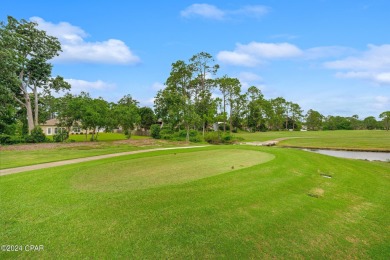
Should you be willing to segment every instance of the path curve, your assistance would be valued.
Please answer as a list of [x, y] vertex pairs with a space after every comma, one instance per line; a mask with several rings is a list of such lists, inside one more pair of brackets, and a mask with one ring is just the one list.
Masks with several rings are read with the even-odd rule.
[[82, 158], [72, 159], [61, 161], [52, 162], [33, 165], [13, 168], [6, 169], [0, 170], [0, 176], [29, 171], [54, 167], [78, 163], [82, 162], [93, 161], [102, 159], [115, 157], [134, 154], [165, 150], [184, 149], [197, 148], [206, 147], [208, 146], [188, 146], [184, 147], [176, 147], [162, 148], [158, 148], [143, 150], [132, 151], [119, 153], [101, 155]]

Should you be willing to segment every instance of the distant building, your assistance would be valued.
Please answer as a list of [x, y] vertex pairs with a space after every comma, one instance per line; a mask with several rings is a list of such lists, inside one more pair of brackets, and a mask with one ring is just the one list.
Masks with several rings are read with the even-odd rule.
[[[60, 124], [59, 120], [55, 118], [53, 118], [48, 120], [44, 123], [39, 125], [42, 129], [45, 135], [54, 135], [58, 133], [63, 130], [67, 130], [66, 129], [65, 127], [61, 127], [59, 126]], [[69, 134], [86, 134], [87, 130], [81, 128], [81, 123], [79, 122], [77, 122], [77, 126], [72, 126], [70, 130]], [[104, 128], [95, 132], [102, 132], [105, 130]], [[88, 133], [91, 133], [91, 130], [89, 130]]]

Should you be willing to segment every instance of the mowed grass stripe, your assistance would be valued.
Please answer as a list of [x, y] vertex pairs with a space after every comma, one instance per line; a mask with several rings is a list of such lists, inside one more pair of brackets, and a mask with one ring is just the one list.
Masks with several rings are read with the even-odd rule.
[[118, 191], [151, 188], [165, 185], [182, 183], [239, 169], [241, 169], [266, 162], [273, 159], [274, 155], [257, 151], [249, 151], [234, 149], [225, 149], [223, 150], [203, 151], [199, 152], [185, 153], [174, 152], [168, 155], [157, 156], [150, 158], [142, 158], [103, 164], [96, 167], [90, 167], [85, 169], [80, 173], [73, 176], [72, 181], [73, 186], [82, 190], [105, 191]]

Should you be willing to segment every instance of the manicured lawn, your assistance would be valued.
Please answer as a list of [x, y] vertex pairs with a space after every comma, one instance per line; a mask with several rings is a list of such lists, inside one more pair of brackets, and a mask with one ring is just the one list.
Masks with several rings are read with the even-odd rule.
[[315, 131], [299, 132], [301, 131], [293, 132], [284, 131], [274, 132], [266, 132], [248, 133], [242, 132], [235, 135], [243, 138], [247, 141], [263, 141], [281, 138], [289, 138], [286, 140], [281, 141], [278, 145], [283, 146], [289, 146], [321, 148], [342, 149], [373, 150], [390, 151], [390, 131], [372, 130], [353, 130], [347, 131]]
[[132, 155], [0, 177], [0, 235], [3, 244], [22, 245], [44, 245], [44, 252], [0, 252], [0, 258], [99, 258], [114, 259], [118, 258], [145, 259], [166, 258], [179, 259], [194, 258], [267, 259], [271, 258], [284, 259], [308, 258], [313, 259], [390, 259], [390, 163], [370, 162], [342, 159], [291, 149], [239, 146], [214, 146], [187, 150], [174, 150]]

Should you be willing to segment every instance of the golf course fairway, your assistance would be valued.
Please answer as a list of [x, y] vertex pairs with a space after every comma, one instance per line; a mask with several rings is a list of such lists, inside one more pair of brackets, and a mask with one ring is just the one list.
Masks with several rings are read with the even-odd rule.
[[43, 251], [0, 251], [0, 259], [41, 258], [45, 259], [68, 258], [146, 259], [165, 258], [181, 259], [196, 258], [266, 259], [270, 258], [285, 259], [307, 258], [314, 259], [390, 259], [390, 162], [371, 162], [338, 158], [287, 148], [244, 146], [235, 145], [172, 150], [130, 155], [15, 174], [0, 177], [0, 237], [3, 245], [43, 245]]

